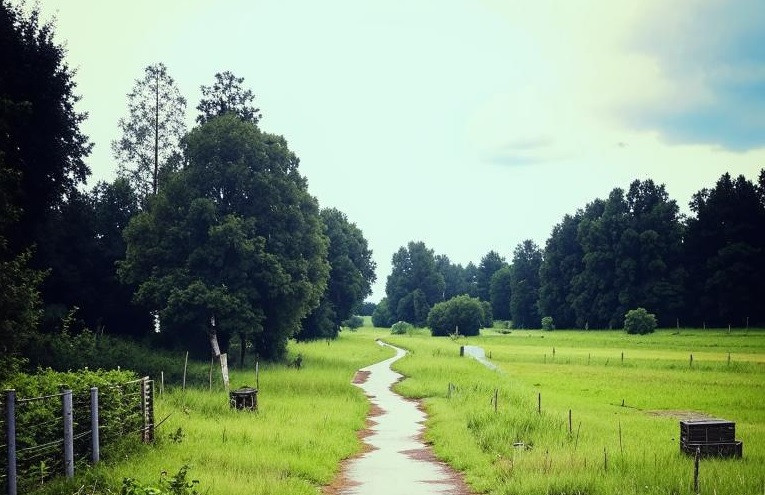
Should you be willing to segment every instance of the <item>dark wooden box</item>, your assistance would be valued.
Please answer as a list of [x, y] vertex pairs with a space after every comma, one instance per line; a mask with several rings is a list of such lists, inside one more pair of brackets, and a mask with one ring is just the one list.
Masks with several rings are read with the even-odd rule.
[[680, 447], [681, 451], [694, 455], [698, 449], [702, 456], [742, 457], [742, 442], [735, 439], [735, 422], [718, 419], [705, 419], [703, 420], [688, 420], [680, 422]]

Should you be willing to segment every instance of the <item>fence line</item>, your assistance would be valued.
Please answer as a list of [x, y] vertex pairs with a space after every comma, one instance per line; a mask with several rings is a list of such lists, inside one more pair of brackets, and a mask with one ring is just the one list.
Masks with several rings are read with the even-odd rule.
[[[73, 476], [76, 464], [84, 460], [94, 464], [100, 461], [100, 446], [139, 432], [142, 442], [151, 442], [154, 438], [154, 410], [153, 381], [147, 376], [137, 380], [103, 387], [100, 391], [96, 386], [75, 395], [69, 388], [60, 393], [28, 398], [17, 398], [15, 390], [6, 390], [0, 402], [3, 437], [0, 447], [3, 451], [0, 463], [0, 484], [4, 485], [3, 493], [14, 495], [28, 491], [33, 483], [38, 484], [57, 475]], [[138, 391], [130, 390], [137, 385]]]

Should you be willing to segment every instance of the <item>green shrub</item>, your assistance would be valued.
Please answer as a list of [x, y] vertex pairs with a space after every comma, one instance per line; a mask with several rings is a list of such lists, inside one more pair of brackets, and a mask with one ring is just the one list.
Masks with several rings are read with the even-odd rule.
[[550, 316], [546, 316], [542, 318], [541, 323], [541, 328], [544, 330], [550, 331], [555, 329], [554, 321], [552, 317]]
[[391, 326], [391, 333], [395, 335], [402, 335], [406, 334], [415, 328], [410, 323], [403, 321], [399, 321]]
[[657, 325], [657, 321], [655, 315], [647, 312], [644, 308], [638, 308], [626, 312], [624, 328], [628, 334], [645, 334], [652, 333], [655, 329]]
[[357, 315], [353, 315], [348, 319], [343, 321], [341, 325], [351, 330], [355, 330], [363, 326], [364, 322], [363, 318]]
[[390, 327], [393, 323], [392, 319], [393, 317], [389, 308], [388, 302], [387, 298], [383, 298], [377, 306], [373, 312], [372, 317], [372, 322], [374, 327], [383, 328]]
[[163, 473], [160, 480], [159, 486], [154, 486], [144, 485], [131, 478], [125, 478], [120, 491], [120, 495], [198, 495], [199, 493], [195, 488], [198, 480], [187, 481], [188, 465], [184, 465], [175, 476], [169, 478]]
[[487, 319], [486, 310], [480, 300], [466, 295], [461, 295], [435, 305], [431, 309], [428, 316], [428, 325], [433, 336], [446, 336], [455, 333], [466, 336], [478, 335], [479, 330]]

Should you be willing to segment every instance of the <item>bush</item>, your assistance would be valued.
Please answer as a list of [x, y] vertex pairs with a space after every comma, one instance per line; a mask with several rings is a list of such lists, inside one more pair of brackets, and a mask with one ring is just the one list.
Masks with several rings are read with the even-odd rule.
[[428, 316], [428, 325], [433, 336], [446, 336], [454, 333], [457, 328], [459, 334], [467, 336], [478, 335], [480, 329], [485, 322], [487, 317], [484, 306], [479, 299], [470, 297], [465, 294], [434, 305]]
[[350, 329], [351, 330], [355, 330], [363, 326], [364, 322], [363, 318], [357, 315], [352, 315], [349, 319], [342, 321], [342, 326]]
[[550, 316], [546, 316], [542, 318], [541, 323], [541, 329], [546, 330], [550, 331], [555, 329], [554, 322], [553, 318]]
[[395, 335], [403, 335], [409, 332], [414, 329], [413, 325], [407, 322], [403, 321], [399, 321], [391, 326], [391, 333]]
[[657, 325], [657, 321], [655, 315], [647, 312], [644, 308], [638, 308], [626, 312], [624, 328], [628, 334], [645, 334], [652, 333], [655, 329]]
[[383, 298], [380, 302], [376, 307], [372, 315], [372, 322], [374, 327], [384, 328], [392, 326], [393, 321], [392, 320], [393, 317], [390, 311], [387, 298]]

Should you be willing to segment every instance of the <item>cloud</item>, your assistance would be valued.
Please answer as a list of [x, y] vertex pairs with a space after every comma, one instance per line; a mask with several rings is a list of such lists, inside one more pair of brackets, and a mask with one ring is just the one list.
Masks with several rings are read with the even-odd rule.
[[737, 2], [706, 1], [693, 3], [684, 9], [673, 8], [657, 9], [646, 15], [632, 41], [632, 49], [654, 59], [663, 90], [650, 101], [637, 104], [626, 103], [623, 115], [624, 122], [637, 129], [656, 129], [670, 143], [704, 143], [717, 145], [733, 151], [744, 151], [765, 145], [765, 40], [765, 11], [760, 0], [745, 0]]

